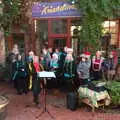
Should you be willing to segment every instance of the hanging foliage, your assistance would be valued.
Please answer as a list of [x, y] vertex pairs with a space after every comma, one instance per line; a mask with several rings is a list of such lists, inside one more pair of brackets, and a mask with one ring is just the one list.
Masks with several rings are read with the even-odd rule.
[[100, 39], [102, 35], [102, 29], [103, 31], [102, 24], [105, 19], [111, 19], [117, 16], [117, 11], [120, 10], [120, 0], [72, 0], [80, 10], [81, 11], [83, 12], [82, 22], [81, 37], [80, 35], [81, 40], [87, 41], [89, 44], [95, 48], [98, 48], [100, 46], [99, 41], [100, 43]]
[[9, 32], [11, 28], [12, 23], [18, 22], [16, 21], [19, 19], [20, 15], [21, 0], [2, 0], [0, 4], [0, 9], [1, 7], [2, 11], [0, 15], [0, 27], [4, 29], [5, 33], [6, 36]]
[[[30, 10], [31, 8], [31, 6], [33, 2], [40, 1], [38, 0], [0, 0], [0, 28], [3, 28], [5, 32], [5, 35], [8, 35], [11, 31], [12, 25], [14, 24], [25, 26], [23, 25], [24, 23], [26, 27], [26, 22], [28, 25], [27, 21], [28, 22], [31, 16], [28, 14], [32, 14], [28, 11], [32, 11]], [[2, 13], [1, 11], [2, 9]]]

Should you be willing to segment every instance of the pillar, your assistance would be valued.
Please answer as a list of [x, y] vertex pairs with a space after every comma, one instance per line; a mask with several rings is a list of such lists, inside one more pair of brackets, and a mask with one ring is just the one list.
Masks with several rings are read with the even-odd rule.
[[52, 20], [50, 19], [48, 19], [48, 47], [52, 47], [51, 32], [52, 30]]
[[67, 23], [67, 45], [66, 43], [67, 47], [71, 47], [71, 30], [70, 32], [71, 24], [71, 20], [72, 19], [68, 18]]

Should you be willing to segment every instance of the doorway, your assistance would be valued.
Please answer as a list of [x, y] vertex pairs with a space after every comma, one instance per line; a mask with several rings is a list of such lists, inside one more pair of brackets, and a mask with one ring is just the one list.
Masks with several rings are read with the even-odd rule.
[[25, 47], [24, 34], [20, 34], [14, 33], [12, 34], [13, 38], [13, 45], [16, 44], [18, 45], [20, 53], [24, 53], [25, 51]]

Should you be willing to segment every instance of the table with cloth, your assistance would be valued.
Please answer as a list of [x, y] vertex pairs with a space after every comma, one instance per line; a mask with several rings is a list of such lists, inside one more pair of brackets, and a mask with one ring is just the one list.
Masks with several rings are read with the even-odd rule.
[[92, 89], [87, 86], [80, 86], [78, 90], [78, 97], [80, 102], [83, 102], [87, 104], [92, 107], [93, 112], [94, 110], [94, 108], [98, 108], [100, 106], [108, 106], [109, 105], [111, 100], [109, 95], [106, 89], [101, 89], [100, 91], [99, 87], [93, 87], [95, 88], [91, 87], [94, 89]]

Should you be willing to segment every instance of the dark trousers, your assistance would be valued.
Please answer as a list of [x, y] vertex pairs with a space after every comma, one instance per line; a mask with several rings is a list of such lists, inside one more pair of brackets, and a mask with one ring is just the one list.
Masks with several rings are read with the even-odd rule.
[[93, 76], [94, 80], [98, 80], [102, 79], [102, 71], [93, 71]]
[[67, 90], [69, 92], [73, 91], [73, 83], [72, 85], [73, 81], [73, 78], [65, 77], [64, 78], [64, 84], [65, 90]]
[[37, 104], [35, 105], [39, 104], [39, 95], [41, 91], [40, 83], [40, 79], [36, 77], [38, 76], [35, 76], [37, 75], [33, 76], [33, 85], [32, 89], [33, 95], [33, 101]]
[[22, 78], [22, 76], [20, 79], [20, 77], [16, 79], [15, 82], [15, 87], [18, 93], [24, 93], [22, 92], [27, 93], [27, 85], [26, 78]]

